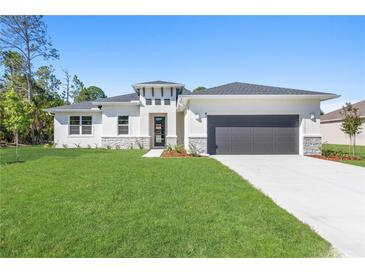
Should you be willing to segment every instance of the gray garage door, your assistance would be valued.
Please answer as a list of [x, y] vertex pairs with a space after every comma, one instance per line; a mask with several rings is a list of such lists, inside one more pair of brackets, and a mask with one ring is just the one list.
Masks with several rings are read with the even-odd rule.
[[211, 154], [298, 154], [299, 147], [298, 143], [299, 137], [299, 119], [298, 115], [236, 115], [230, 116], [223, 115], [219, 116], [208, 116], [208, 153]]

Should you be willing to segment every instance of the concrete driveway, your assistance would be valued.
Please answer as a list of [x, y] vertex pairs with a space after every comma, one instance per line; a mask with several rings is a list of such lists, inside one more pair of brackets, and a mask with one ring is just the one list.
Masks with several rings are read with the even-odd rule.
[[215, 155], [211, 158], [216, 159], [236, 172], [274, 200], [280, 206], [294, 215], [300, 220], [308, 224], [324, 238], [328, 240], [343, 256], [358, 257], [365, 255], [365, 168], [307, 157], [294, 155]]

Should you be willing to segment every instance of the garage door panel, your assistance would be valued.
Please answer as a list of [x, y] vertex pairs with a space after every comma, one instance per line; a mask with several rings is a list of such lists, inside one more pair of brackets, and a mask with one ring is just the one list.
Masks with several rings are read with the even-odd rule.
[[236, 115], [232, 116], [208, 116], [208, 153], [213, 154], [298, 154], [299, 124], [299, 119], [298, 115]]

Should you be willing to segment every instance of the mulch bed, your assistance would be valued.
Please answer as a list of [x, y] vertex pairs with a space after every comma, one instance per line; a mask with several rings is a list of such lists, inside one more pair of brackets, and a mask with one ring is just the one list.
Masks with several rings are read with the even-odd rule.
[[174, 150], [172, 151], [164, 150], [162, 154], [161, 153], [161, 157], [166, 158], [172, 157], [174, 158], [178, 157], [180, 158], [193, 157], [189, 154], [184, 150], [183, 149], [181, 153], [179, 153]]
[[346, 156], [341, 159], [337, 156], [331, 156], [327, 157], [320, 155], [307, 155], [310, 157], [326, 160], [334, 161], [339, 162], [342, 160], [361, 160], [361, 158], [354, 156], [356, 157], [350, 156]]

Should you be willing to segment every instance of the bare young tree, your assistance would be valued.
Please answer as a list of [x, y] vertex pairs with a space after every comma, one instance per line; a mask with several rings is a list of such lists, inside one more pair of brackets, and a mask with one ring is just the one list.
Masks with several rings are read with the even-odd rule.
[[63, 99], [66, 103], [66, 104], [70, 104], [70, 101], [69, 101], [71, 93], [72, 86], [71, 81], [71, 75], [68, 70], [63, 70], [64, 74], [64, 78], [63, 89], [62, 95]]
[[[59, 58], [58, 51], [52, 47], [50, 40], [47, 35], [47, 29], [45, 24], [42, 20], [42, 16], [25, 16], [0, 16], [0, 51], [3, 51], [7, 49], [17, 51], [25, 61], [28, 92], [28, 101], [32, 103], [32, 91], [33, 69], [33, 61], [37, 58], [41, 57], [46, 60], [52, 58], [56, 59]], [[32, 141], [34, 141], [34, 128], [32, 125]]]

